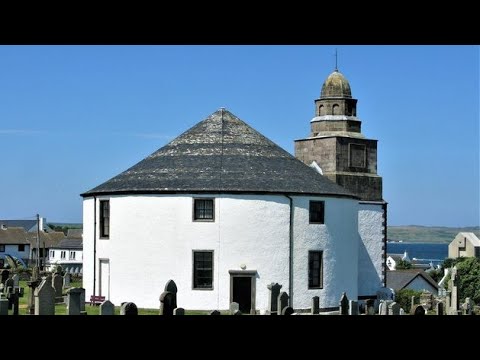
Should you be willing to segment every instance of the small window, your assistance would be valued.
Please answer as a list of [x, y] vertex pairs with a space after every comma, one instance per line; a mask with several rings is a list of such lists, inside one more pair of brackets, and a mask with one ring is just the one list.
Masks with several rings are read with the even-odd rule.
[[75, 253], [76, 255], [75, 251], [70, 251], [69, 258], [71, 260], [75, 260]]
[[66, 251], [61, 251], [61, 259], [65, 259], [66, 257]]
[[309, 212], [309, 222], [312, 224], [324, 224], [324, 214], [325, 202], [323, 201], [310, 201]]
[[55, 251], [54, 250], [50, 250], [49, 256], [50, 258], [54, 258], [55, 254]]
[[5, 245], [0, 245], [0, 252], [5, 252]]
[[194, 221], [213, 221], [214, 219], [214, 200], [212, 199], [194, 199]]
[[20, 244], [19, 246], [18, 244], [18, 251], [21, 252], [25, 251], [25, 246], [24, 244]]
[[193, 251], [193, 289], [213, 289], [213, 251]]
[[322, 272], [323, 251], [309, 251], [309, 259], [308, 263], [309, 265], [308, 277], [309, 286], [308, 284], [309, 289], [319, 289], [323, 288], [323, 270]]
[[103, 200], [101, 201], [100, 202], [100, 237], [103, 238], [109, 238], [109, 217], [110, 219], [109, 210], [109, 200]]

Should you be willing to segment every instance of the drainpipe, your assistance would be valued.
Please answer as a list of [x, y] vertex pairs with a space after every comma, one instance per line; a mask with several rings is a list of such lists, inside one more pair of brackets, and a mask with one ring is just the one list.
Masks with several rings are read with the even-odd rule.
[[[294, 213], [293, 204], [293, 200], [290, 196], [285, 194], [285, 195], [289, 200], [289, 294], [290, 292], [289, 300], [290, 304], [289, 304], [293, 309], [293, 244], [293, 217]], [[281, 311], [281, 309], [278, 310]]]
[[96, 215], [96, 196], [94, 196], [94, 232], [93, 249], [94, 247], [93, 254], [93, 261], [94, 259], [93, 268], [93, 291], [92, 295], [95, 296], [96, 282], [96, 230], [97, 226]]

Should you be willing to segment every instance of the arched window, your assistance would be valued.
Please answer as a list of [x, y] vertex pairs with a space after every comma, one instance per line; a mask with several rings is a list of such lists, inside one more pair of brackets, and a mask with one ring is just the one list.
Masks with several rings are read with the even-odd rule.
[[332, 108], [332, 114], [335, 115], [339, 115], [340, 113], [340, 109], [338, 104], [334, 104]]
[[325, 115], [325, 107], [322, 105], [320, 105], [319, 108], [319, 116], [321, 116]]

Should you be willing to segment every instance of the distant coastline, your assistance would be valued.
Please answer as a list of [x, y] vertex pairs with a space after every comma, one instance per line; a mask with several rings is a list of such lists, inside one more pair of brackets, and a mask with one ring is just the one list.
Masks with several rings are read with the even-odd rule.
[[460, 227], [441, 227], [437, 226], [433, 227], [416, 225], [410, 225], [406, 226], [388, 226], [387, 231], [387, 238], [389, 242], [428, 243], [450, 243], [459, 232], [474, 232], [480, 239], [480, 226]]

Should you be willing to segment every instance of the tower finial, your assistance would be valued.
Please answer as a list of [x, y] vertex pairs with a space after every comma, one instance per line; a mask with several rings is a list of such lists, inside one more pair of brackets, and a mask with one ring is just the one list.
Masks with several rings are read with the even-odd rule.
[[339, 72], [338, 71], [338, 56], [337, 47], [335, 50], [335, 71]]

